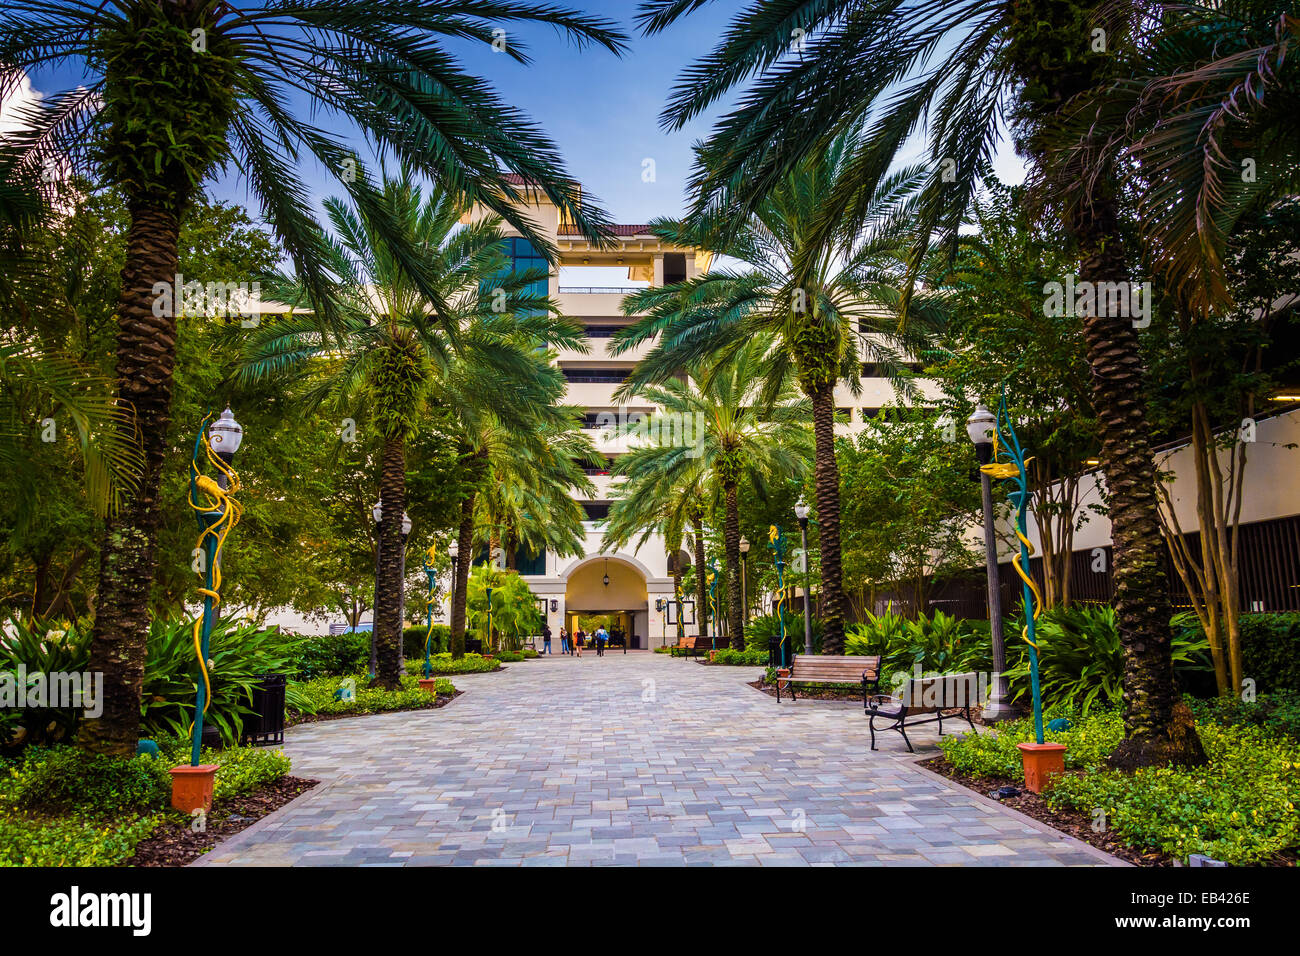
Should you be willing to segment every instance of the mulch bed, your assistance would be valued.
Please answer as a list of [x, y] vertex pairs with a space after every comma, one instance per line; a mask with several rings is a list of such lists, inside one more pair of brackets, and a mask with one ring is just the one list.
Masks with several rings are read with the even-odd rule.
[[423, 705], [392, 710], [351, 713], [344, 712], [307, 715], [292, 713], [286, 721], [286, 727], [315, 722], [362, 717], [440, 708], [448, 704], [465, 692], [459, 689], [452, 695], [439, 695], [431, 702]]
[[142, 867], [177, 867], [186, 865], [209, 851], [221, 842], [315, 787], [319, 781], [287, 776], [248, 794], [214, 802], [205, 831], [200, 833], [191, 832], [189, 820], [163, 824], [136, 846], [135, 854], [123, 865]]
[[992, 791], [1004, 786], [1014, 787], [1022, 792], [1019, 796], [1002, 799], [997, 801], [1081, 841], [1134, 865], [1148, 867], [1171, 867], [1176, 865], [1173, 857], [1159, 851], [1139, 851], [1121, 842], [1115, 837], [1093, 829], [1091, 816], [1081, 811], [1064, 809], [1052, 810], [1041, 796], [1023, 789], [1023, 780], [996, 777], [970, 776], [956, 771], [944, 756], [937, 756], [918, 762], [922, 766], [947, 778], [985, 797], [989, 797]]

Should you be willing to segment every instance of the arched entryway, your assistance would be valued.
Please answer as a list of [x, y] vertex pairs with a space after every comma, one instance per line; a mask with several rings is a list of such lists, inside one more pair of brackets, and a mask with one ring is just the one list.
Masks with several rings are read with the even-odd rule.
[[594, 617], [608, 615], [607, 623], [619, 622], [626, 630], [629, 648], [648, 648], [648, 614], [647, 571], [636, 559], [623, 555], [599, 555], [574, 563], [563, 576], [565, 583], [565, 626], [573, 633], [581, 619], [589, 622]]

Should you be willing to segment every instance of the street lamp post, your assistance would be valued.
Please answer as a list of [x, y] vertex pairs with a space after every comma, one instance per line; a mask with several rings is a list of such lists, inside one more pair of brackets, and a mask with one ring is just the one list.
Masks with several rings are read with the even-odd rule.
[[490, 586], [485, 586], [488, 609], [487, 641], [489, 653], [493, 646], [492, 642], [493, 630], [493, 607], [492, 596], [493, 588]]
[[399, 663], [399, 674], [404, 672], [404, 647], [405, 615], [405, 583], [406, 547], [412, 527], [412, 522], [408, 514], [404, 510], [401, 528], [401, 555], [399, 583], [399, 599], [401, 611], [399, 621], [398, 653]]
[[774, 525], [769, 528], [769, 539], [775, 553], [775, 564], [778, 576], [778, 595], [777, 610], [779, 629], [779, 656], [775, 662], [769, 661], [773, 665], [783, 667], [788, 666], [789, 660], [786, 647], [786, 637], [784, 613], [785, 597], [784, 568], [785, 538], [779, 526]]
[[[458, 559], [459, 553], [458, 542], [454, 540], [449, 545], [449, 554], [452, 564], [452, 574], [451, 585], [449, 589], [449, 598], [451, 606], [451, 612], [449, 616], [449, 620], [454, 617], [454, 608], [456, 597], [456, 588], [458, 577]], [[449, 635], [449, 642], [453, 639]]]
[[375, 528], [375, 552], [374, 597], [372, 603], [372, 622], [370, 644], [369, 678], [373, 680], [377, 673], [377, 654], [376, 633], [379, 610], [378, 605], [380, 586], [380, 570], [382, 547], [382, 504], [379, 500], [372, 507], [372, 517]]
[[[1009, 701], [1009, 690], [1005, 676], [1006, 660], [1003, 630], [991, 480], [989, 473], [980, 471], [984, 540], [986, 555], [986, 576], [994, 674], [990, 690], [990, 696], [982, 715], [986, 721], [994, 722], [1012, 718], [1014, 713]], [[980, 403], [967, 421], [967, 433], [975, 447], [980, 466], [989, 464], [993, 459], [993, 441], [997, 420], [991, 411]]]
[[[225, 539], [240, 518], [240, 507], [231, 495], [239, 489], [238, 475], [232, 469], [233, 459], [242, 442], [243, 430], [227, 407], [216, 421], [206, 420], [196, 440], [192, 459], [189, 501], [196, 514], [200, 532], [198, 551], [202, 552], [204, 583], [201, 592], [204, 596], [202, 616], [196, 627], [201, 682], [196, 682], [195, 710], [192, 733], [191, 766], [198, 767], [200, 755], [205, 712], [210, 702], [209, 654], [210, 636], [221, 589], [220, 558]], [[204, 462], [217, 464], [217, 478], [214, 483], [200, 468]]]
[[750, 549], [750, 542], [746, 537], [742, 536], [739, 544], [741, 564], [741, 575], [742, 625], [748, 625], [747, 579], [747, 555]]
[[810, 510], [807, 504], [801, 499], [796, 505], [794, 510], [801, 529], [801, 541], [804, 578], [803, 586], [804, 592], [804, 612], [805, 654], [813, 654], [811, 630], [810, 595], [810, 571], [808, 558], [807, 531]]

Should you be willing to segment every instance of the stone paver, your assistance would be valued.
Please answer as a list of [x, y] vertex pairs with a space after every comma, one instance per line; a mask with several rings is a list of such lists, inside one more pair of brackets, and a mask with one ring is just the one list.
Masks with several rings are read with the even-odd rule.
[[[502, 672], [453, 678], [466, 693], [443, 709], [305, 724], [287, 731], [286, 747], [296, 775], [320, 779], [323, 785], [218, 847], [194, 865], [524, 865], [1099, 865], [1116, 860], [919, 768], [895, 734], [884, 735], [876, 752], [870, 750], [860, 703], [816, 701], [778, 702], [746, 685], [758, 672], [633, 652], [579, 660], [557, 657], [506, 666]], [[911, 736], [921, 752], [933, 750], [934, 724]]]

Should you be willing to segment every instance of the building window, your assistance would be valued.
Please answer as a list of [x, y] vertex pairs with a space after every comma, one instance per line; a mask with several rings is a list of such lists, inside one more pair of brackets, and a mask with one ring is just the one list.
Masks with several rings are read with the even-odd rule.
[[531, 270], [541, 270], [542, 276], [527, 287], [528, 294], [543, 297], [549, 295], [549, 264], [528, 240], [520, 237], [509, 237], [504, 240], [505, 252], [511, 260], [510, 271], [516, 273]]
[[585, 513], [586, 520], [591, 521], [600, 521], [605, 519], [609, 516], [610, 502], [593, 502], [587, 501], [580, 503]]
[[686, 270], [685, 255], [680, 253], [666, 253], [664, 257], [664, 286], [680, 283], [686, 281]]
[[632, 370], [628, 368], [563, 368], [562, 371], [566, 380], [573, 383], [597, 383], [620, 384], [625, 381]]

